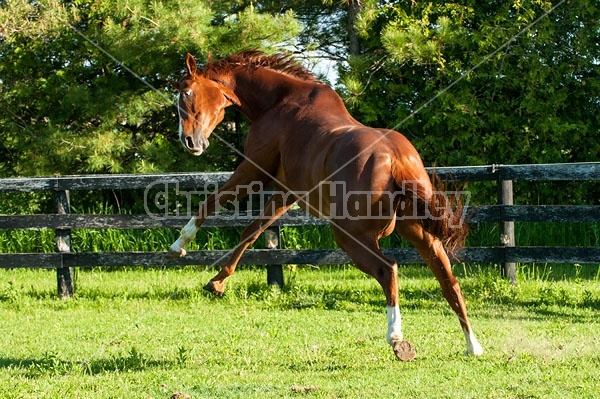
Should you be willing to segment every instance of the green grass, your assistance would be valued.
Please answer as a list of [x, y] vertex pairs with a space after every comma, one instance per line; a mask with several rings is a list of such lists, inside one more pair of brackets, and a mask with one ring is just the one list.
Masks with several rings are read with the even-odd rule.
[[[600, 388], [600, 269], [598, 265], [518, 265], [518, 287], [509, 286], [495, 266], [460, 264], [454, 266], [467, 298], [472, 322], [486, 351], [482, 359], [465, 358], [462, 332], [430, 272], [422, 266], [402, 266], [400, 270], [401, 303], [405, 335], [418, 349], [417, 359], [410, 364], [396, 361], [384, 338], [386, 321], [383, 296], [375, 281], [349, 266], [313, 268], [294, 265], [286, 267], [286, 287], [282, 292], [266, 287], [264, 270], [245, 267], [232, 278], [224, 298], [214, 298], [200, 289], [216, 271], [193, 267], [165, 269], [117, 268], [76, 271], [76, 297], [65, 301], [56, 299], [55, 273], [47, 270], [1, 270], [0, 289], [0, 398], [170, 398], [180, 391], [194, 398], [365, 398], [384, 397], [417, 398], [592, 398]], [[162, 251], [178, 237], [178, 229], [120, 230], [72, 230], [73, 251]], [[517, 245], [600, 245], [600, 224], [516, 224]], [[0, 252], [54, 252], [54, 231], [44, 229], [0, 231]], [[282, 231], [284, 248], [334, 248], [334, 243], [328, 227], [288, 228]], [[201, 229], [188, 250], [232, 248], [237, 242], [240, 229]], [[498, 245], [497, 223], [474, 225], [467, 245]], [[396, 236], [383, 239], [382, 247], [407, 246]]]
[[375, 281], [351, 267], [287, 267], [284, 291], [267, 288], [263, 269], [243, 268], [231, 278], [225, 297], [215, 299], [200, 288], [216, 271], [202, 268], [91, 270], [77, 272], [77, 296], [69, 300], [55, 299], [55, 273], [42, 270], [3, 270], [0, 282], [0, 398], [171, 398], [176, 393], [187, 393], [193, 398], [380, 398], [594, 398], [600, 389], [600, 279], [598, 266], [584, 266], [577, 272], [571, 267], [564, 270], [519, 267], [519, 284], [515, 289], [498, 277], [498, 270], [478, 265], [455, 265], [455, 273], [459, 276], [468, 302], [472, 322], [486, 351], [480, 359], [465, 357], [463, 339], [458, 322], [442, 298], [438, 284], [425, 267], [402, 266], [400, 280], [404, 335], [417, 347], [417, 358], [412, 363], [398, 363], [384, 339], [386, 322], [383, 296]]

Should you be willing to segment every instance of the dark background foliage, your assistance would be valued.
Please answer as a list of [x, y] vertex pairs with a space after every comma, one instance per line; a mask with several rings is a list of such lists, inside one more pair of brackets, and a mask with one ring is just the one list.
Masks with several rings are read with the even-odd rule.
[[[188, 156], [177, 141], [177, 116], [170, 81], [180, 77], [186, 52], [194, 53], [201, 63], [247, 48], [295, 52], [300, 62], [318, 72], [329, 66], [322, 78], [334, 85], [355, 117], [366, 124], [393, 128], [404, 133], [420, 151], [427, 166], [599, 161], [600, 150], [600, 78], [600, 9], [595, 1], [419, 1], [407, 2], [376, 0], [247, 1], [243, 0], [159, 2], [137, 0], [77, 1], [63, 2], [0, 2], [0, 177], [90, 173], [132, 173], [233, 170], [240, 157], [231, 147], [242, 150], [247, 121], [233, 110], [215, 132], [208, 152], [200, 158]], [[560, 186], [544, 184], [516, 187], [524, 202], [597, 202], [600, 195], [597, 184], [567, 184]], [[103, 198], [89, 198], [90, 202], [112, 201], [119, 197], [110, 192]], [[494, 195], [492, 188], [481, 190], [481, 201], [490, 200]]]

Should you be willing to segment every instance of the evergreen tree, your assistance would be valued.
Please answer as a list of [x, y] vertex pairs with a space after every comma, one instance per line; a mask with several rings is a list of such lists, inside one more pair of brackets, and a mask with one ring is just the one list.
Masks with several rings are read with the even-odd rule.
[[460, 165], [595, 161], [600, 158], [599, 122], [600, 108], [600, 8], [592, 2], [574, 0], [567, 2], [533, 1], [485, 2], [465, 1], [453, 3], [424, 1], [402, 2], [374, 1], [365, 1], [356, 26], [362, 38], [362, 53], [352, 59], [341, 75], [345, 99], [358, 119], [370, 124], [396, 128], [412, 139], [429, 164]]
[[333, 59], [339, 67], [338, 89], [354, 115], [365, 124], [398, 129], [412, 139], [428, 165], [459, 165], [594, 161], [600, 160], [600, 45], [600, 8], [595, 2], [534, 0], [442, 2], [438, 1], [336, 0], [244, 0], [149, 2], [143, 0], [0, 2], [0, 176], [86, 173], [209, 170], [232, 170], [240, 158], [216, 136], [242, 149], [244, 118], [238, 113], [228, 111], [225, 122], [217, 128], [209, 151], [200, 158], [186, 156], [177, 141], [177, 118], [174, 93], [167, 82], [181, 77], [184, 53], [191, 52], [203, 63], [211, 53], [214, 59], [247, 48], [296, 50], [300, 57]]
[[[238, 10], [236, 1], [204, 2], [185, 0], [177, 2], [150, 2], [141, 0], [77, 1], [70, 2], [2, 2], [0, 10], [0, 77], [2, 84], [0, 95], [0, 171], [2, 176], [63, 174], [211, 170], [220, 167], [232, 168], [237, 158], [231, 149], [219, 146], [218, 139], [213, 139], [214, 149], [209, 157], [195, 158], [186, 156], [177, 142], [177, 117], [174, 92], [168, 82], [181, 77], [185, 53], [194, 53], [202, 62], [210, 54], [216, 58], [249, 47], [270, 51], [287, 46], [301, 29], [291, 12], [272, 14], [263, 13], [251, 6]], [[215, 134], [241, 147], [240, 133], [231, 128], [237, 123], [224, 123]]]

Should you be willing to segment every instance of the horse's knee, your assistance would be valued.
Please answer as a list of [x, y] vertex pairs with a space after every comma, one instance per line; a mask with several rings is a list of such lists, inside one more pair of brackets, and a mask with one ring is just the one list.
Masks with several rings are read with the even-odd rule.
[[397, 279], [397, 266], [396, 262], [392, 262], [385, 264], [381, 265], [377, 270], [376, 279], [382, 283], [388, 284], [395, 282], [395, 279]]

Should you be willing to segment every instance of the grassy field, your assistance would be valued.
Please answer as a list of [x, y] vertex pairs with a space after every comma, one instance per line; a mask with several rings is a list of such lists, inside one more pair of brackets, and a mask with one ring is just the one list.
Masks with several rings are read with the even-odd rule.
[[77, 296], [69, 300], [55, 300], [55, 272], [30, 270], [4, 270], [0, 282], [0, 396], [4, 398], [382, 398], [594, 398], [600, 390], [600, 269], [596, 266], [520, 267], [518, 288], [511, 287], [494, 268], [461, 264], [454, 266], [468, 301], [472, 322], [486, 351], [480, 359], [465, 357], [462, 331], [429, 271], [419, 265], [401, 268], [401, 302], [405, 337], [417, 347], [417, 358], [410, 364], [397, 361], [384, 339], [386, 322], [383, 296], [375, 281], [351, 267], [291, 267], [286, 270], [286, 286], [282, 292], [266, 286], [264, 269], [243, 268], [232, 278], [224, 298], [213, 298], [200, 288], [215, 272], [201, 268], [166, 269], [92, 270], [77, 272]]
[[[263, 268], [243, 268], [232, 278], [225, 298], [214, 298], [200, 289], [216, 272], [198, 267], [163, 269], [100, 269], [77, 271], [76, 297], [65, 301], [56, 299], [55, 272], [42, 270], [1, 270], [0, 288], [0, 398], [255, 398], [457, 398], [595, 398], [600, 390], [600, 267], [596, 265], [519, 265], [518, 287], [511, 287], [493, 266], [456, 264], [453, 269], [461, 281], [475, 329], [486, 352], [480, 359], [465, 357], [462, 331], [430, 272], [422, 266], [402, 266], [400, 280], [404, 335], [417, 347], [417, 358], [408, 364], [397, 361], [385, 340], [386, 324], [384, 297], [376, 282], [350, 266], [330, 267], [289, 266], [285, 271], [286, 285], [283, 291], [268, 288]], [[73, 230], [73, 251], [163, 251], [178, 236], [178, 230]], [[516, 224], [517, 245], [600, 245], [600, 224]], [[54, 252], [54, 232], [50, 230], [0, 231], [0, 252]], [[331, 248], [335, 246], [328, 228], [284, 228], [283, 241], [285, 248]], [[233, 248], [240, 229], [201, 229], [190, 250]], [[468, 245], [497, 245], [497, 224], [474, 225]], [[395, 236], [382, 241], [384, 247], [407, 246]]]

